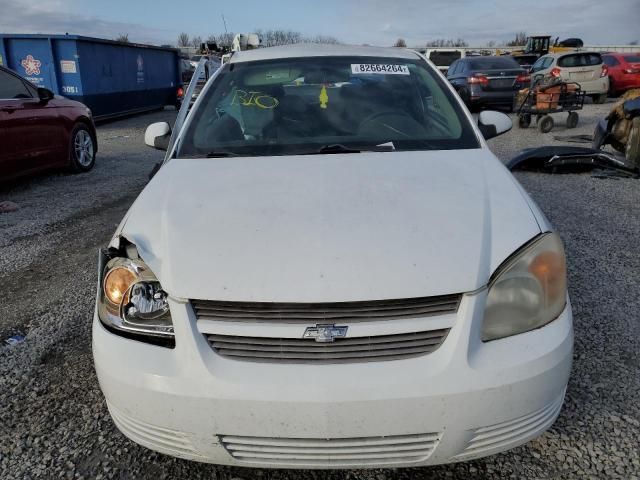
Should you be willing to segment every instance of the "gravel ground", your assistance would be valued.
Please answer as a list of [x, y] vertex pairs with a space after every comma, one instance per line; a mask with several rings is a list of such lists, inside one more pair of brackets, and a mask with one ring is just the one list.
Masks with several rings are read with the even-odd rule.
[[[152, 121], [174, 118], [175, 112], [165, 111], [107, 124], [98, 129], [100, 149], [97, 167], [86, 175], [51, 174], [0, 187], [0, 199], [15, 202], [21, 207], [18, 211], [0, 215], [0, 341], [14, 334], [27, 335], [24, 344], [0, 347], [0, 479], [58, 478], [293, 479], [323, 479], [558, 478], [609, 478], [640, 479], [640, 363], [637, 356], [640, 339], [640, 182], [629, 179], [595, 179], [588, 174], [574, 175], [515, 174], [564, 237], [569, 259], [570, 292], [574, 308], [576, 337], [574, 367], [564, 407], [556, 424], [540, 438], [507, 453], [472, 462], [430, 468], [335, 472], [279, 471], [225, 468], [188, 462], [157, 454], [130, 442], [116, 430], [109, 417], [92, 366], [90, 331], [96, 276], [96, 250], [107, 242], [121, 218], [146, 182], [148, 172], [163, 154], [142, 146], [143, 128]], [[569, 132], [562, 126], [544, 136], [532, 127], [525, 131], [517, 130], [489, 142], [493, 150], [503, 161], [524, 147], [553, 143], [553, 135], [592, 133], [595, 120], [609, 109], [610, 105], [587, 105], [581, 115], [582, 126]]]

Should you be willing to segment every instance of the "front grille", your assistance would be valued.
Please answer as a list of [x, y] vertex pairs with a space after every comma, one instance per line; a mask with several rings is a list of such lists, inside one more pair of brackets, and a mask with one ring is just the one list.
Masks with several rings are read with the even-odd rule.
[[447, 336], [449, 329], [434, 330], [390, 335], [338, 338], [330, 343], [319, 343], [311, 339], [256, 337], [210, 334], [206, 335], [210, 345], [220, 355], [245, 360], [300, 363], [298, 362], [327, 362], [331, 363], [365, 361], [393, 360], [428, 354], [436, 350]]
[[331, 323], [412, 318], [435, 315], [441, 315], [456, 312], [461, 299], [461, 294], [430, 297], [387, 300], [324, 303], [283, 303], [261, 302], [235, 302], [196, 300], [191, 301], [198, 320], [304, 323], [320, 323], [327, 322]]
[[438, 444], [440, 437], [437, 433], [420, 434], [379, 437], [369, 437], [338, 439], [317, 439], [223, 436], [219, 437], [222, 444], [229, 454], [237, 460], [249, 463], [300, 466], [345, 466], [407, 464], [426, 460]]

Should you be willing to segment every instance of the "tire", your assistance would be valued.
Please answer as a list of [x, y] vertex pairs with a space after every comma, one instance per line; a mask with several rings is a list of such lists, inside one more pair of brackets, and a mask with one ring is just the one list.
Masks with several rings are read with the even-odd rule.
[[574, 112], [570, 112], [567, 118], [566, 125], [568, 129], [571, 129], [576, 128], [579, 122], [579, 117], [578, 113]]
[[606, 102], [607, 98], [607, 94], [598, 94], [596, 95], [592, 95], [591, 97], [593, 101], [594, 104], [603, 104]]
[[544, 133], [548, 133], [552, 130], [554, 126], [554, 122], [553, 118], [549, 115], [544, 115], [541, 119], [538, 125], [540, 132]]
[[71, 170], [77, 173], [87, 172], [93, 168], [95, 164], [96, 150], [96, 141], [88, 127], [85, 124], [79, 123], [74, 127], [70, 136], [69, 159]]
[[523, 114], [519, 116], [518, 122], [518, 126], [521, 128], [527, 128], [530, 126], [532, 118], [530, 114]]
[[633, 118], [633, 120], [625, 150], [625, 158], [629, 164], [636, 168], [640, 168], [640, 117]]
[[612, 78], [610, 76], [609, 79], [609, 85], [608, 96], [611, 97], [617, 97], [618, 95], [617, 91], [616, 91], [614, 82]]

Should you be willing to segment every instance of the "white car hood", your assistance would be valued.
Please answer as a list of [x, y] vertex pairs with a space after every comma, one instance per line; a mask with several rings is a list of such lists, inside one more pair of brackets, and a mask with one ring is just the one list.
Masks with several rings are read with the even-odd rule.
[[170, 295], [181, 298], [272, 302], [332, 302], [417, 297], [468, 292], [486, 285], [492, 272], [515, 250], [541, 232], [526, 198], [513, 177], [487, 149], [450, 151], [365, 153], [355, 154], [171, 160], [156, 175], [131, 208], [120, 234], [137, 245], [140, 253]]

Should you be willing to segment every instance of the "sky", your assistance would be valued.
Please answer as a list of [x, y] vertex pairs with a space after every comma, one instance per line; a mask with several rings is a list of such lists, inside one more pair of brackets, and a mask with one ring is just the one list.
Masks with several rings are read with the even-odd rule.
[[332, 0], [262, 0], [229, 0], [225, 1], [193, 0], [0, 0], [0, 33], [64, 33], [111, 38], [127, 33], [133, 42], [160, 44], [175, 44], [179, 32], [202, 36], [224, 32], [222, 17], [224, 13], [229, 31], [249, 33], [257, 29], [291, 29], [309, 36], [320, 35], [332, 36], [345, 43], [381, 45], [391, 45], [401, 36], [409, 46], [423, 46], [427, 41], [442, 38], [463, 38], [472, 46], [494, 41], [498, 43], [512, 39], [518, 31], [563, 37], [580, 37], [588, 44], [624, 44], [640, 40], [640, 0]]

